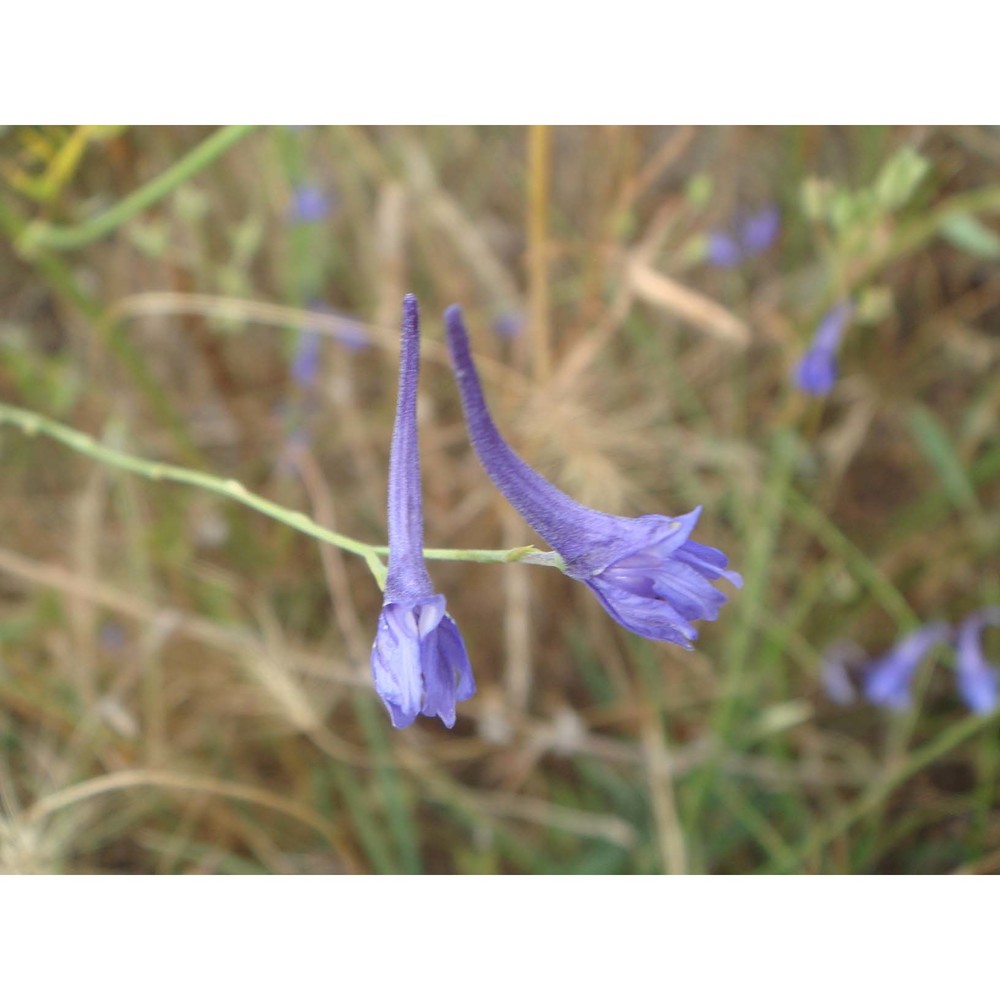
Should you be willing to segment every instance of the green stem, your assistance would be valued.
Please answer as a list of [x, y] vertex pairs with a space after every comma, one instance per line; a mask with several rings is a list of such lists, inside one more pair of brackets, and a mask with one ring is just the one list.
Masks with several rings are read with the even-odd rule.
[[[99, 442], [89, 435], [28, 410], [0, 403], [0, 422], [16, 426], [29, 436], [41, 434], [93, 459], [155, 481], [168, 481], [191, 486], [226, 497], [305, 534], [363, 558], [380, 584], [384, 583], [385, 568], [379, 556], [388, 553], [387, 547], [371, 545], [325, 528], [304, 513], [288, 509], [249, 491], [240, 482], [181, 467], [140, 458], [117, 450]], [[532, 545], [506, 550], [470, 550], [436, 549], [424, 550], [426, 558], [492, 563], [523, 562], [562, 568], [557, 554], [537, 551]]]
[[217, 159], [232, 146], [254, 130], [258, 126], [246, 125], [223, 126], [157, 177], [117, 203], [105, 212], [75, 226], [56, 226], [41, 222], [32, 223], [24, 230], [19, 248], [24, 255], [29, 257], [43, 247], [64, 250], [80, 248], [108, 234], [139, 213], [162, 199]]
[[[453, 549], [423, 549], [424, 559], [452, 561], [463, 561], [483, 563], [507, 563], [518, 562], [533, 565], [552, 566], [565, 572], [565, 564], [557, 552], [541, 551], [530, 545], [504, 550]], [[373, 546], [371, 550], [379, 555], [387, 555], [389, 550], [387, 546]]]

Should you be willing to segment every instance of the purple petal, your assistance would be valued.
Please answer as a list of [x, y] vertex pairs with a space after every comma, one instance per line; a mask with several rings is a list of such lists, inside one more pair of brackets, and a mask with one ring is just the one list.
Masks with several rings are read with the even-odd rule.
[[371, 346], [371, 340], [363, 325], [356, 318], [336, 312], [328, 303], [320, 299], [313, 299], [309, 304], [310, 311], [318, 313], [337, 321], [337, 328], [327, 335], [332, 337], [340, 343], [354, 352]]
[[293, 191], [291, 211], [291, 217], [293, 221], [301, 223], [313, 223], [321, 221], [329, 215], [332, 207], [332, 199], [320, 188], [311, 184], [298, 185]]
[[858, 697], [855, 675], [866, 659], [866, 655], [863, 649], [855, 643], [848, 640], [838, 640], [824, 652], [820, 668], [820, 679], [824, 692], [830, 700], [839, 705], [845, 706], [854, 702]]
[[853, 307], [849, 301], [841, 301], [826, 312], [817, 326], [814, 336], [814, 344], [819, 347], [832, 352], [838, 348], [844, 332], [849, 322], [853, 312]]
[[597, 596], [607, 612], [618, 624], [643, 637], [656, 641], [668, 641], [689, 650], [694, 648], [692, 644], [697, 637], [697, 630], [668, 602], [644, 597], [620, 588], [599, 576], [584, 581]]
[[318, 375], [320, 354], [320, 337], [317, 331], [309, 329], [301, 329], [299, 333], [295, 351], [290, 368], [290, 373], [293, 379], [300, 387], [307, 388], [314, 384]]
[[516, 312], [503, 312], [496, 316], [492, 323], [493, 332], [502, 339], [513, 339], [519, 336], [524, 330], [525, 323], [523, 314]]
[[448, 728], [453, 728], [456, 716], [456, 702], [468, 699], [475, 693], [475, 686], [467, 651], [457, 627], [452, 619], [446, 614], [432, 636], [428, 637], [421, 650], [424, 681], [424, 698], [423, 715], [438, 716]]
[[386, 603], [380, 616], [371, 658], [372, 675], [376, 691], [388, 709], [394, 726], [400, 728], [410, 725], [421, 710], [423, 699], [423, 685], [421, 663], [421, 645], [417, 624], [417, 614], [412, 606]]
[[972, 712], [983, 715], [992, 713], [1000, 701], [1000, 671], [986, 659], [981, 640], [982, 629], [988, 624], [1000, 625], [1000, 608], [989, 608], [967, 617], [959, 627], [956, 645], [956, 683], [961, 697]]
[[815, 396], [824, 396], [831, 392], [836, 382], [837, 376], [836, 358], [831, 352], [814, 347], [805, 354], [797, 366], [794, 378], [794, 384], [803, 393]]
[[738, 266], [744, 260], [744, 252], [735, 238], [728, 233], [720, 230], [716, 230], [709, 233], [707, 240], [706, 259], [709, 263], [717, 267], [730, 269]]
[[927, 652], [937, 643], [945, 641], [950, 633], [950, 628], [942, 623], [932, 623], [916, 630], [902, 640], [885, 655], [871, 662], [867, 668], [863, 687], [865, 696], [869, 702], [897, 712], [907, 709], [911, 699], [910, 687], [916, 671]]
[[740, 227], [740, 241], [745, 251], [750, 255], [755, 255], [765, 252], [774, 242], [780, 233], [780, 214], [776, 206], [771, 205], [765, 208], [746, 219]]
[[816, 396], [826, 395], [832, 390], [837, 378], [836, 354], [844, 332], [854, 309], [848, 301], [839, 303], [825, 313], [815, 331], [812, 344], [797, 366], [793, 378], [794, 385], [804, 393]]

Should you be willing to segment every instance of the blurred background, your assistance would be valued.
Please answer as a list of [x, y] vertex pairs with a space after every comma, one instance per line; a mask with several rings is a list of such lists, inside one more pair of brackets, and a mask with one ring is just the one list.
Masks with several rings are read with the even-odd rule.
[[[0, 134], [0, 862], [3, 872], [262, 873], [935, 873], [1000, 871], [996, 689], [1000, 455], [1000, 130], [968, 127], [207, 128], [7, 127]], [[244, 490], [366, 543], [382, 544], [401, 302], [408, 290], [420, 296], [425, 337], [420, 416], [427, 546], [476, 549], [541, 544], [487, 480], [468, 444], [442, 341], [441, 310], [462, 303], [497, 423], [524, 457], [579, 501], [617, 514], [680, 513], [704, 505], [696, 539], [724, 550], [745, 581], [715, 621], [702, 623], [695, 652], [646, 641], [615, 626], [586, 588], [548, 567], [434, 560], [429, 569], [464, 635], [479, 688], [449, 732], [434, 718], [395, 732], [371, 685], [368, 658], [382, 596], [364, 561], [240, 502]], [[187, 484], [155, 463], [191, 470]]]

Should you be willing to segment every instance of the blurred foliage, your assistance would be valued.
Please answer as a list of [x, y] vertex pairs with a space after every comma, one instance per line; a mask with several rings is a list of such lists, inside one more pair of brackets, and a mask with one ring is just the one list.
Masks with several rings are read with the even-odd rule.
[[[970, 716], [955, 693], [949, 657], [919, 673], [912, 710], [900, 715], [825, 700], [819, 679], [824, 649], [845, 638], [878, 653], [914, 626], [1000, 602], [1000, 271], [1000, 132], [993, 128], [226, 128], [9, 128], [0, 135], [0, 402], [58, 420], [114, 450], [216, 476], [364, 542], [381, 543], [400, 303], [407, 290], [420, 296], [426, 327], [420, 420], [428, 546], [503, 549], [536, 541], [492, 489], [470, 453], [441, 343], [440, 313], [453, 300], [465, 307], [498, 421], [525, 457], [584, 503], [626, 514], [705, 508], [697, 537], [728, 552], [746, 585], [703, 631], [695, 653], [646, 642], [615, 627], [583, 588], [547, 567], [434, 562], [432, 572], [465, 636], [480, 689], [450, 733], [429, 719], [396, 733], [369, 685], [368, 655], [381, 595], [363, 561], [214, 493], [133, 473], [0, 421], [0, 867], [7, 871], [142, 872], [935, 872], [1000, 870], [997, 717]], [[797, 394], [788, 379], [820, 316], [843, 299], [856, 305], [833, 394], [817, 401]], [[778, 242], [729, 269], [709, 266], [709, 237], [770, 204], [782, 214]], [[323, 334], [317, 378], [295, 380], [292, 364], [304, 328]]]

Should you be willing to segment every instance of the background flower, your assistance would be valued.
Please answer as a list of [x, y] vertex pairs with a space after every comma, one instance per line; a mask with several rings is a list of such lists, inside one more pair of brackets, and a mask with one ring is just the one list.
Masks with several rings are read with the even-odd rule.
[[971, 711], [977, 714], [990, 714], [995, 710], [1000, 699], [1000, 672], [996, 666], [987, 661], [982, 645], [982, 632], [987, 625], [1000, 626], [1000, 607], [989, 607], [969, 616], [958, 626], [956, 646], [956, 681], [959, 693]]
[[793, 381], [797, 388], [808, 395], [823, 396], [831, 391], [837, 379], [837, 364], [836, 357], [839, 345], [853, 311], [851, 304], [845, 301], [837, 304], [824, 314], [814, 333], [812, 345], [797, 365]]
[[719, 268], [735, 268], [746, 261], [763, 253], [772, 246], [780, 233], [781, 223], [780, 211], [772, 205], [737, 221], [731, 230], [716, 229], [709, 233], [706, 245], [706, 261]]

